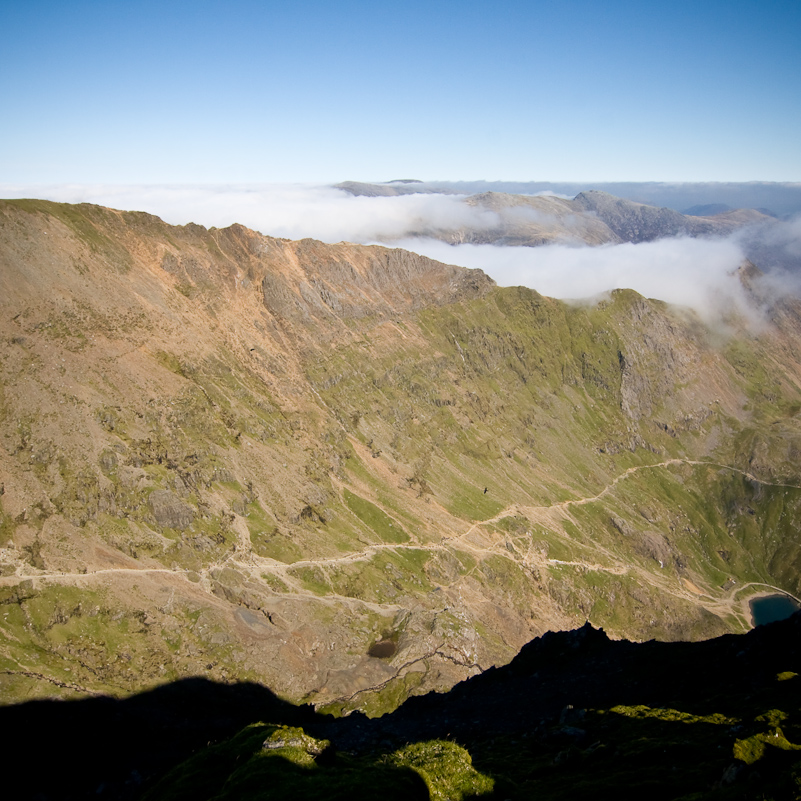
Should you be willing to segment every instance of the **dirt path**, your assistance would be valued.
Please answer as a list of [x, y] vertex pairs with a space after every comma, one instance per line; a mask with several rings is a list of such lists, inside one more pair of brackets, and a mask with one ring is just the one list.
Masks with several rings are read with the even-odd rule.
[[[42, 580], [68, 583], [73, 585], [78, 584], [82, 581], [96, 576], [114, 574], [162, 574], [181, 575], [189, 572], [182, 569], [156, 568], [102, 568], [93, 571], [69, 573], [65, 572], [47, 572], [32, 573], [24, 572], [16, 573], [10, 576], [0, 577], [0, 586], [13, 586], [26, 581], [36, 582]], [[22, 568], [29, 568], [28, 563], [21, 563]]]
[[[554, 522], [554, 513], [567, 511], [570, 507], [598, 502], [615, 489], [619, 483], [639, 472], [685, 465], [709, 467], [735, 472], [763, 485], [799, 489], [796, 485], [762, 481], [749, 472], [723, 464], [702, 460], [670, 459], [658, 463], [629, 467], [595, 495], [562, 501], [544, 506], [529, 506], [513, 503], [490, 518], [472, 523], [458, 536], [445, 538], [439, 543], [412, 542], [403, 544], [381, 543], [370, 544], [362, 550], [338, 556], [305, 559], [289, 564], [254, 554], [242, 537], [238, 537], [238, 547], [222, 560], [200, 571], [201, 583], [207, 592], [211, 592], [211, 573], [228, 565], [258, 581], [265, 572], [274, 576], [287, 585], [287, 591], [276, 595], [299, 600], [306, 599], [322, 603], [343, 602], [379, 609], [398, 608], [395, 604], [374, 604], [334, 593], [319, 595], [307, 589], [293, 573], [300, 569], [338, 567], [369, 561], [377, 554], [386, 551], [468, 552], [480, 560], [489, 555], [498, 555], [517, 561], [528, 567], [564, 566], [619, 575], [635, 572], [642, 581], [661, 590], [697, 603], [703, 597], [709, 610], [742, 616], [742, 603], [735, 596], [749, 586], [762, 586], [783, 592], [780, 588], [754, 582], [736, 587], [725, 597], [715, 597], [694, 586], [688, 587], [636, 565], [623, 563], [618, 557], [596, 542], [590, 546], [580, 543], [574, 544], [595, 550], [596, 561], [550, 559], [533, 551], [531, 543], [523, 553], [514, 542], [520, 538], [511, 537], [513, 553], [508, 549], [506, 537], [503, 543], [470, 540], [477, 531], [490, 528], [509, 516], [523, 516], [529, 521], [550, 527]], [[38, 572], [26, 562], [17, 560], [14, 574], [0, 577], [0, 586], [13, 586], [24, 581], [46, 581], [80, 585], [96, 577], [118, 574], [167, 574], [188, 580], [188, 570], [161, 568], [103, 568], [84, 573]], [[608, 564], [598, 563], [597, 555], [608, 560]]]
[[744, 584], [733, 587], [729, 592], [728, 599], [734, 599], [739, 592], [749, 587], [764, 587], [774, 591], [780, 594], [786, 595], [801, 603], [801, 599], [795, 596], [791, 593], [774, 585], [761, 582], [749, 582]]

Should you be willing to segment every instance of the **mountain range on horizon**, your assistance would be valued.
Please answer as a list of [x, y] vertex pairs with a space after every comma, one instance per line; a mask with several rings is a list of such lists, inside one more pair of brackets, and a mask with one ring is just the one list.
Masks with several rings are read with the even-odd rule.
[[730, 209], [754, 209], [771, 216], [789, 218], [801, 212], [801, 184], [792, 182], [659, 182], [560, 182], [538, 181], [427, 181], [415, 179], [404, 179], [381, 182], [344, 181], [334, 186], [355, 195], [370, 196], [388, 196], [420, 193], [474, 195], [490, 192], [515, 195], [554, 195], [570, 198], [587, 191], [599, 191], [630, 201], [669, 209], [685, 214], [701, 211], [701, 217], [711, 213], [710, 208], [725, 206]]
[[[464, 204], [476, 210], [490, 212], [497, 223], [484, 226], [462, 226], [451, 229], [442, 226], [432, 229], [426, 220], [420, 220], [420, 229], [407, 232], [410, 237], [430, 237], [440, 239], [450, 244], [488, 244], [535, 247], [548, 244], [563, 243], [596, 246], [628, 242], [634, 244], [678, 236], [703, 237], [724, 237], [747, 226], [774, 223], [771, 217], [753, 209], [728, 210], [709, 216], [693, 216], [624, 199], [596, 190], [591, 190], [567, 199], [551, 195], [517, 195], [494, 192], [486, 192], [465, 197]], [[338, 185], [346, 191], [357, 191], [344, 185]]]
[[[369, 184], [348, 181], [336, 185], [339, 190], [355, 196], [379, 198], [416, 195], [457, 195], [465, 210], [471, 210], [466, 220], [452, 222], [434, 215], [410, 222], [401, 244], [431, 254], [423, 242], [436, 239], [451, 245], [493, 245], [503, 247], [537, 247], [549, 245], [573, 247], [652, 243], [689, 238], [733, 243], [747, 259], [759, 265], [763, 271], [779, 274], [797, 284], [801, 271], [801, 250], [796, 216], [801, 210], [801, 187], [786, 184], [774, 185], [682, 185], [688, 194], [676, 196], [677, 186], [657, 184], [631, 184], [628, 199], [597, 189], [585, 189], [567, 197], [541, 191], [542, 184], [468, 183], [440, 184], [409, 181]], [[787, 213], [780, 220], [772, 210], [753, 208], [758, 200], [770, 200]], [[675, 208], [694, 199], [708, 201], [680, 212]], [[720, 200], [724, 198], [733, 202], [742, 201], [754, 205], [734, 208]], [[395, 237], [378, 235], [377, 240], [391, 245]], [[564, 185], [558, 187], [575, 191], [580, 185]], [[649, 199], [644, 202], [630, 198], [643, 196]], [[654, 205], [656, 199], [671, 205]], [[626, 186], [610, 185], [618, 190]], [[447, 254], [435, 254], [447, 260]], [[514, 194], [500, 189], [517, 190]]]

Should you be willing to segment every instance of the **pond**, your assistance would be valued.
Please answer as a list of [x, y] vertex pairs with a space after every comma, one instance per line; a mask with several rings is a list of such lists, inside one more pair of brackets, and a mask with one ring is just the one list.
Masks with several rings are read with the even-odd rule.
[[754, 626], [758, 626], [788, 618], [801, 608], [800, 604], [794, 599], [786, 595], [771, 595], [752, 599], [749, 603]]
[[369, 656], [382, 659], [389, 659], [394, 655], [397, 649], [397, 645], [393, 640], [385, 639], [372, 645], [368, 651]]

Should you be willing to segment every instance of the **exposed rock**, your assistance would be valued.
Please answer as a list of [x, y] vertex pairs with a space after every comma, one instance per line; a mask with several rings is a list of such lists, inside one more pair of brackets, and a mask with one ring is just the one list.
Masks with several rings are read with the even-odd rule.
[[595, 190], [592, 190], [578, 194], [573, 201], [578, 208], [595, 213], [622, 241], [635, 242], [652, 241], [656, 239], [690, 233], [691, 227], [684, 216], [677, 212], [666, 208], [659, 208], [626, 200]]
[[183, 530], [190, 526], [194, 521], [196, 512], [192, 506], [182, 501], [172, 492], [168, 490], [154, 490], [148, 497], [148, 505], [157, 523], [161, 526]]
[[263, 750], [272, 750], [284, 748], [297, 748], [312, 756], [319, 756], [330, 746], [330, 742], [326, 740], [318, 740], [308, 735], [299, 727], [280, 727], [265, 740], [262, 746]]

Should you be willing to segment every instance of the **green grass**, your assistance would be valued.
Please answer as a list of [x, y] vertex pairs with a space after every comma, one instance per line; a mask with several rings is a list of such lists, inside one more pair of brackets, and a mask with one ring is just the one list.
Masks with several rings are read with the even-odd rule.
[[309, 590], [317, 595], [324, 596], [330, 593], [332, 589], [327, 579], [320, 568], [308, 566], [298, 568], [294, 568], [290, 570], [291, 575], [300, 580], [305, 589]]
[[493, 780], [474, 769], [469, 753], [462, 747], [450, 741], [433, 741], [413, 744], [393, 752], [358, 755], [343, 753], [327, 759], [329, 742], [311, 737], [300, 728], [267, 724], [253, 724], [225, 743], [207, 748], [175, 769], [145, 795], [142, 801], [188, 801], [192, 799], [287, 799], [305, 801], [385, 798], [389, 801], [460, 801], [485, 795], [492, 791]]
[[359, 694], [345, 702], [335, 702], [330, 706], [321, 708], [319, 711], [339, 716], [357, 710], [371, 718], [375, 718], [391, 712], [398, 708], [422, 683], [425, 677], [425, 673], [412, 671], [401, 676], [397, 676], [393, 678], [377, 691]]
[[470, 754], [463, 748], [455, 743], [442, 740], [435, 740], [411, 744], [396, 752], [390, 757], [391, 763], [401, 767], [409, 767], [422, 777], [428, 789], [431, 801], [456, 801], [490, 794], [494, 787], [494, 780], [478, 772], [473, 766]]
[[261, 578], [270, 589], [277, 593], [285, 593], [289, 591], [289, 587], [278, 577], [270, 574], [262, 573]]
[[725, 726], [732, 726], [740, 723], [739, 719], [726, 716], [720, 713], [714, 713], [707, 715], [698, 715], [673, 709], [659, 708], [653, 708], [643, 705], [632, 706], [620, 705], [608, 709], [611, 713], [634, 719], [649, 719], [670, 722], [678, 722], [691, 724], [702, 723]]
[[16, 526], [11, 516], [4, 511], [1, 502], [0, 504], [0, 546], [5, 546], [13, 536]]
[[370, 501], [359, 496], [345, 489], [343, 493], [346, 505], [360, 521], [382, 541], [388, 543], [404, 543], [409, 541], [410, 537], [403, 529], [399, 522], [388, 515], [381, 509]]
[[116, 227], [112, 212], [97, 206], [85, 203], [77, 204], [58, 203], [44, 200], [22, 199], [3, 201], [8, 205], [21, 209], [29, 213], [38, 213], [54, 217], [67, 226], [94, 253], [104, 257], [114, 266], [123, 272], [131, 268], [133, 262], [128, 250], [104, 232], [110, 227]]

